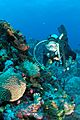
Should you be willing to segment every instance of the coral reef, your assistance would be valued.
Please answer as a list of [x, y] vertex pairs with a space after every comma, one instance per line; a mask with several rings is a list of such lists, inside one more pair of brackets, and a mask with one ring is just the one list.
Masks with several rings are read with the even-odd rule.
[[[76, 60], [72, 62], [72, 59], [67, 60], [67, 65], [68, 69], [65, 71], [63, 67], [64, 66], [56, 66], [55, 63], [51, 64], [49, 64], [49, 67], [45, 69], [41, 69], [41, 66], [38, 65], [31, 54], [34, 47], [34, 46], [38, 41], [36, 40], [32, 42], [32, 38], [29, 42], [30, 46], [27, 44], [25, 36], [18, 30], [13, 29], [11, 25], [7, 22], [1, 19], [0, 24], [0, 119], [3, 120], [70, 120], [79, 120], [80, 118], [80, 85], [79, 87], [80, 79], [80, 50], [76, 50], [77, 56]], [[38, 51], [37, 50], [39, 56], [39, 60], [42, 60], [42, 54]]]

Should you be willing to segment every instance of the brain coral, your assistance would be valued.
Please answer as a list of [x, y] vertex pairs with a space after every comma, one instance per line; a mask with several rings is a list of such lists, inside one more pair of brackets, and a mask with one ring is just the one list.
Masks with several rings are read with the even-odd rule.
[[13, 68], [10, 68], [4, 72], [0, 75], [0, 100], [3, 101], [15, 101], [19, 99], [21, 97], [22, 97], [26, 89], [26, 82], [22, 77], [20, 74], [21, 73], [15, 73]]

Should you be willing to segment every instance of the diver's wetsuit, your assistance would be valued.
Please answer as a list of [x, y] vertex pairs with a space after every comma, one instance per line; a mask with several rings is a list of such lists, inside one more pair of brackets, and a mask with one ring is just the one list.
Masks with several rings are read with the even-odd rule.
[[53, 62], [58, 60], [54, 60], [55, 57], [57, 57], [59, 56], [55, 54], [55, 52], [47, 50], [45, 46], [44, 48], [43, 55], [43, 64], [45, 67], [49, 59], [53, 60], [51, 61]]

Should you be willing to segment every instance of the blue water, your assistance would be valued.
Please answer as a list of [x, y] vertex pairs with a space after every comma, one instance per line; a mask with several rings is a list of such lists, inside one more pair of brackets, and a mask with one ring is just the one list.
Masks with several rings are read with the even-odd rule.
[[78, 44], [80, 44], [80, 0], [0, 0], [0, 19], [2, 19], [6, 20], [16, 29], [17, 29], [21, 30], [24, 35], [25, 35], [27, 39], [32, 38], [41, 40], [42, 39], [46, 39], [48, 35], [54, 33], [58, 34], [57, 29], [57, 28], [60, 24], [64, 24], [68, 32], [69, 42], [73, 49], [74, 48], [80, 47]]

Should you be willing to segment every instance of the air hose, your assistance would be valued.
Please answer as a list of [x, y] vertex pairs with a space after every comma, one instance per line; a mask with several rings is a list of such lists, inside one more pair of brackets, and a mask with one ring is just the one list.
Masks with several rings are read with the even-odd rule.
[[[39, 42], [35, 45], [33, 52], [33, 55], [36, 62], [40, 67], [43, 71], [44, 70], [48, 71], [49, 69], [49, 67], [47, 68], [38, 61], [36, 57], [36, 50], [39, 45], [46, 42], [50, 42], [47, 40], [43, 40]], [[52, 77], [51, 75], [52, 79], [56, 80], [56, 77], [52, 75]]]
[[[48, 69], [38, 61], [36, 57], [36, 50], [39, 45], [46, 42], [50, 42], [47, 40], [43, 40], [39, 42], [35, 45], [33, 52], [33, 55], [36, 62], [41, 68], [41, 69], [45, 70], [43, 69]], [[60, 60], [61, 61], [59, 48], [59, 44], [57, 43], [56, 42], [57, 47], [58, 57]]]
[[45, 70], [47, 68], [39, 62], [36, 57], [36, 50], [39, 45], [48, 41], [49, 40], [43, 40], [39, 42], [35, 45], [33, 52], [33, 55], [36, 62], [41, 68], [41, 69]]

